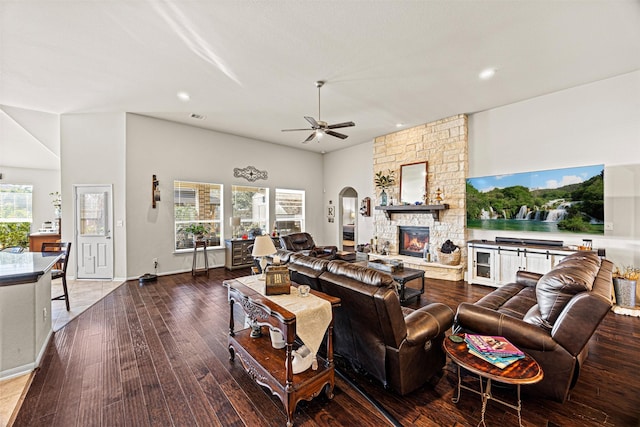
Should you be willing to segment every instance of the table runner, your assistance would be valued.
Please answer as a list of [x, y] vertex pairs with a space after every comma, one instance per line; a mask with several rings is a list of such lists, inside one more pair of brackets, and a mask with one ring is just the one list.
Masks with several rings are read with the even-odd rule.
[[[316, 354], [324, 337], [326, 331], [332, 319], [332, 308], [330, 302], [311, 294], [305, 297], [299, 296], [296, 287], [290, 287], [290, 294], [270, 295], [265, 297], [296, 315], [296, 334], [313, 353]], [[254, 276], [241, 277], [236, 279], [244, 285], [264, 295], [264, 281], [260, 281]]]

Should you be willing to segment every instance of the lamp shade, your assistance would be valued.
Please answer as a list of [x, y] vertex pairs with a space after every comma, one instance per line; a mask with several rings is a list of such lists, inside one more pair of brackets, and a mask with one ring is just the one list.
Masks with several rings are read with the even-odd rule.
[[253, 247], [252, 254], [253, 257], [262, 257], [276, 253], [277, 251], [273, 242], [270, 236], [266, 235], [262, 235], [256, 237]]
[[231, 217], [230, 220], [230, 225], [234, 227], [237, 227], [241, 225], [241, 218], [239, 217]]

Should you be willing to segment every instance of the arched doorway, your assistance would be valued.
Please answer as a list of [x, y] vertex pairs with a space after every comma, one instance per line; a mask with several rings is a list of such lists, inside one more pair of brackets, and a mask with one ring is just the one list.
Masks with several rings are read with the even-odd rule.
[[344, 187], [339, 194], [339, 203], [338, 226], [340, 235], [339, 236], [339, 247], [344, 251], [348, 251], [355, 252], [357, 237], [357, 228], [358, 219], [357, 215], [358, 209], [358, 194], [356, 190], [351, 187]]

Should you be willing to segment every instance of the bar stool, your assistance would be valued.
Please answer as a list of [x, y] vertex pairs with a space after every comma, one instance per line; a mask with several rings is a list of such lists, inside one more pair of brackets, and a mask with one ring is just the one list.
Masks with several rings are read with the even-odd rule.
[[[205, 238], [201, 240], [194, 240], [194, 248], [192, 266], [192, 276], [194, 276], [198, 273], [206, 273], [207, 277], [209, 277], [208, 273], [209, 273], [208, 259], [207, 252], [207, 243]], [[204, 263], [204, 268], [197, 268], [197, 250], [199, 247], [203, 247]]]
[[62, 258], [56, 263], [51, 271], [51, 277], [52, 279], [62, 278], [63, 294], [52, 298], [52, 300], [64, 300], [68, 312], [70, 310], [70, 306], [66, 275], [71, 245], [71, 242], [43, 242], [41, 248], [41, 252], [63, 252], [64, 254]]

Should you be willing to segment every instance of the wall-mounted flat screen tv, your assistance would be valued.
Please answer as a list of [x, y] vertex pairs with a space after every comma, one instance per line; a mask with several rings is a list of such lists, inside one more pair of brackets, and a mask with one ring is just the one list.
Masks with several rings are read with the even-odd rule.
[[474, 229], [568, 233], [604, 234], [604, 165], [588, 166], [481, 177], [467, 179], [466, 190], [467, 216], [467, 227]]

